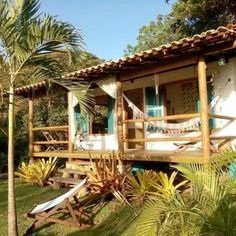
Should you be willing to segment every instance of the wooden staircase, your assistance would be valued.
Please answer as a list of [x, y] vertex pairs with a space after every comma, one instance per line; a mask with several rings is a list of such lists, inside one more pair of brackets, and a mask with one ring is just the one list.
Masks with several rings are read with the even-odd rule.
[[70, 161], [66, 162], [66, 167], [61, 169], [58, 169], [57, 172], [56, 176], [52, 177], [49, 179], [53, 184], [53, 188], [55, 189], [59, 189], [63, 186], [66, 187], [73, 186], [77, 184], [86, 176], [83, 172], [79, 170], [78, 165], [86, 167], [89, 169], [90, 163], [89, 161], [77, 160], [73, 160], [75, 161]]

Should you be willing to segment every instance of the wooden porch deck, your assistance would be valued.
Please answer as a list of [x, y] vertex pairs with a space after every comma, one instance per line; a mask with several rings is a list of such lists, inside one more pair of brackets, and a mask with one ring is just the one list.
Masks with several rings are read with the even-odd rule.
[[[182, 163], [193, 162], [203, 162], [202, 152], [201, 150], [191, 151], [183, 151], [175, 152], [177, 151], [157, 150], [147, 150], [133, 149], [125, 150], [125, 151], [121, 158], [124, 161], [145, 161], [168, 162]], [[94, 159], [100, 158], [101, 155], [108, 158], [108, 156], [114, 154], [118, 157], [118, 151], [114, 151], [110, 150], [111, 151], [97, 150], [76, 150], [71, 153], [66, 150], [62, 150], [60, 151], [38, 152], [34, 152], [33, 155], [34, 158], [41, 157], [55, 157], [68, 159], [79, 160], [79, 159], [84, 160], [91, 158]], [[213, 157], [216, 154], [212, 154]]]

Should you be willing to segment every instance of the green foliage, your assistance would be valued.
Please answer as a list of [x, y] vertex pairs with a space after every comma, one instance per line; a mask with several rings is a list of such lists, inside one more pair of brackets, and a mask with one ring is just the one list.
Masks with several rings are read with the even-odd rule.
[[[116, 199], [122, 203], [126, 204], [130, 205], [129, 204], [125, 197], [124, 192], [124, 185], [125, 177], [121, 175], [117, 167], [117, 162], [115, 154], [111, 154], [108, 159], [105, 157], [101, 156], [100, 159], [96, 159], [92, 161], [92, 159], [90, 159], [90, 167], [78, 166], [79, 169], [88, 176], [89, 180], [88, 179], [89, 187], [90, 189], [93, 194], [92, 198], [94, 197], [98, 200], [98, 204], [101, 204], [108, 196], [113, 195]], [[91, 197], [90, 195], [89, 198]]]
[[236, 6], [234, 0], [180, 0], [173, 4], [171, 13], [178, 23], [180, 28], [182, 32], [186, 32], [189, 36], [190, 35], [198, 33], [221, 26], [226, 26], [227, 24], [235, 22], [236, 12]]
[[154, 193], [159, 195], [162, 197], [167, 199], [175, 195], [178, 189], [182, 186], [186, 185], [186, 184], [188, 181], [187, 180], [179, 182], [180, 183], [175, 184], [175, 180], [177, 175], [177, 171], [173, 171], [169, 178], [167, 174], [160, 171], [157, 175], [157, 182], [152, 181], [152, 185], [155, 191]]
[[28, 163], [22, 162], [16, 173], [15, 171], [15, 175], [25, 182], [27, 182], [42, 186], [43, 186], [47, 183], [50, 176], [55, 172], [57, 160], [56, 158], [49, 158], [49, 160], [42, 159], [36, 160], [34, 160]]
[[230, 23], [234, 23], [236, 19], [236, 7], [235, 0], [177, 0], [172, 6], [170, 13], [166, 15], [158, 15], [156, 19], [152, 21], [147, 25], [141, 27], [138, 33], [136, 46], [128, 45], [125, 51], [124, 51], [126, 55], [135, 53], [165, 44], [184, 37], [194, 35], [210, 29], [214, 29], [220, 26], [225, 26]]
[[131, 174], [127, 174], [126, 178], [126, 191], [127, 197], [128, 197], [132, 200], [136, 200], [141, 204], [139, 205], [143, 205], [144, 201], [147, 200], [150, 193], [153, 189], [153, 183], [156, 183], [158, 179], [158, 177], [157, 173], [151, 170], [150, 171], [146, 171], [140, 172], [142, 171], [137, 171], [136, 175]]
[[191, 163], [189, 164], [182, 164], [174, 166], [177, 170], [181, 172], [186, 179], [191, 181], [191, 186], [186, 192], [173, 194], [166, 198], [155, 197], [148, 201], [144, 208], [142, 215], [143, 219], [142, 225], [138, 228], [138, 235], [223, 235], [236, 235], [236, 222], [235, 218], [236, 208], [235, 188], [236, 178], [230, 178], [225, 170], [225, 165], [230, 162], [236, 153], [231, 151], [227, 151], [214, 158], [213, 162], [208, 164]]
[[168, 43], [183, 37], [183, 33], [179, 31], [179, 30], [175, 25], [175, 19], [170, 15], [158, 15], [155, 20], [150, 22], [148, 25], [142, 26], [139, 30], [137, 38], [137, 45], [133, 46], [129, 44], [124, 52], [125, 52], [125, 55], [133, 54], [139, 52], [156, 47], [160, 46], [160, 45]]

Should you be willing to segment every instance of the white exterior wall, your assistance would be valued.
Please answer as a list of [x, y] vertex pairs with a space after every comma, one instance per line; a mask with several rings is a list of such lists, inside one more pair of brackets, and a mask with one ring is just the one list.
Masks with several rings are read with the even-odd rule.
[[88, 135], [82, 139], [84, 140], [79, 144], [79, 142], [77, 139], [76, 143], [76, 147], [82, 147], [83, 149], [100, 150], [117, 150], [118, 148], [117, 136], [115, 132], [115, 134], [108, 134], [101, 136], [103, 135]]
[[[236, 57], [229, 59], [228, 63], [224, 66], [218, 66], [216, 62], [208, 66], [209, 70], [215, 73], [213, 86], [214, 90], [214, 96], [221, 96], [216, 104], [214, 113], [229, 116], [236, 117]], [[216, 133], [216, 136], [229, 135], [236, 136], [236, 121], [230, 122], [230, 124], [227, 120], [217, 119], [215, 121], [215, 126], [219, 129]], [[233, 140], [232, 145], [236, 144]], [[231, 80], [228, 82], [226, 81]]]

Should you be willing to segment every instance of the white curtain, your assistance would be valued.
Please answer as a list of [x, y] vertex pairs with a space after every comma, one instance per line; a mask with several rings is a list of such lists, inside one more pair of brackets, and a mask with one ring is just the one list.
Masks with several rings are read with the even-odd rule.
[[70, 100], [71, 104], [71, 105], [73, 108], [76, 107], [77, 103], [78, 105], [78, 98], [71, 92], [70, 91], [71, 95], [71, 102]]
[[117, 97], [116, 84], [116, 76], [113, 75], [113, 76], [108, 77], [104, 79], [96, 81], [97, 85], [106, 93], [112, 97], [114, 99], [118, 98]]
[[68, 95], [68, 112], [70, 124], [70, 133], [72, 142], [74, 143], [74, 139], [76, 132], [76, 128], [77, 128], [75, 116], [74, 111], [74, 107], [78, 104], [78, 100], [76, 96], [71, 92], [69, 92]]

